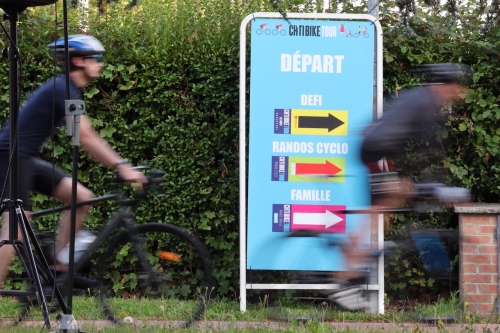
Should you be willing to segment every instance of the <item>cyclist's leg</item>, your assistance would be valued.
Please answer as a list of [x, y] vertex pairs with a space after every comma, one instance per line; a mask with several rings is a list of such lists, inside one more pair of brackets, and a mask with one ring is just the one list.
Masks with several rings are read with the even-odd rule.
[[[59, 253], [69, 241], [70, 225], [70, 211], [62, 212], [59, 230], [59, 236], [56, 245], [56, 253]], [[58, 200], [69, 205], [71, 202], [71, 189], [72, 179], [68, 177], [65, 177], [56, 188], [53, 196]], [[94, 193], [80, 183], [77, 183], [77, 203], [90, 200], [90, 199], [94, 198]], [[76, 209], [76, 230], [77, 232], [82, 229], [84, 220], [90, 207], [91, 206], [81, 206]]]
[[[403, 194], [414, 192], [414, 186], [412, 181], [407, 178], [399, 178], [396, 173], [392, 173], [382, 172], [383, 169], [376, 163], [366, 164], [371, 174], [371, 185], [372, 203], [371, 207], [375, 209], [402, 207], [405, 200], [412, 199]], [[338, 274], [338, 278], [350, 279], [359, 277], [360, 272], [357, 267], [367, 266], [368, 262], [367, 253], [370, 253], [369, 248], [362, 248], [361, 240], [367, 237], [372, 231], [378, 229], [378, 219], [369, 216], [358, 230], [351, 232], [348, 236], [348, 242], [342, 246], [342, 250], [346, 259], [347, 265], [347, 271]]]
[[[34, 189], [34, 168], [32, 158], [19, 157], [18, 162], [18, 199], [22, 200], [26, 215], [29, 219], [31, 208], [29, 204], [29, 192]], [[15, 248], [11, 245], [5, 245], [0, 248], [0, 287], [2, 286], [7, 275], [10, 263], [15, 254]], [[2, 197], [2, 200], [6, 198], [15, 199], [10, 197], [8, 179], [8, 175], [9, 159], [7, 155], [3, 156], [0, 156], [0, 184], [5, 186]], [[9, 240], [9, 214], [7, 210], [2, 216], [2, 231], [0, 234], [0, 240]], [[18, 227], [18, 240], [22, 239], [21, 233]]]
[[[72, 179], [65, 174], [62, 170], [43, 160], [37, 158], [37, 173], [36, 190], [49, 196], [52, 196], [59, 201], [67, 204], [71, 204], [72, 183]], [[70, 221], [70, 213], [67, 211], [61, 214], [61, 218], [58, 239], [56, 245], [56, 254], [58, 254], [69, 241]], [[80, 183], [77, 183], [77, 202], [82, 202], [92, 199], [94, 196], [93, 192], [88, 189]], [[76, 231], [82, 228], [84, 219], [90, 206], [77, 207], [76, 214]]]

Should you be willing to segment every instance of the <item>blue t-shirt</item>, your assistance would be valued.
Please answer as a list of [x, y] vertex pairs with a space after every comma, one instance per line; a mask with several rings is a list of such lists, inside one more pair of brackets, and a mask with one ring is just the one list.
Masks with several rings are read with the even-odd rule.
[[[37, 156], [40, 152], [43, 143], [64, 123], [65, 113], [66, 87], [66, 77], [65, 75], [49, 80], [35, 90], [27, 99], [25, 105], [21, 108], [18, 119], [19, 131], [19, 156], [26, 157]], [[4, 154], [9, 152], [9, 147], [10, 127], [7, 121], [0, 130], [0, 154]], [[82, 99], [82, 91], [70, 79], [70, 99]]]

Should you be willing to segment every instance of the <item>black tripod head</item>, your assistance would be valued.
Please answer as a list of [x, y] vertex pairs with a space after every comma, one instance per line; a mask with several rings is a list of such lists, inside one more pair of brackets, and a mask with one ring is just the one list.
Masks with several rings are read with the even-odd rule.
[[18, 14], [28, 7], [41, 6], [52, 4], [57, 2], [57, 0], [24, 0], [12, 1], [0, 0], [0, 8], [1, 8], [7, 13], [8, 13], [13, 9], [17, 9]]

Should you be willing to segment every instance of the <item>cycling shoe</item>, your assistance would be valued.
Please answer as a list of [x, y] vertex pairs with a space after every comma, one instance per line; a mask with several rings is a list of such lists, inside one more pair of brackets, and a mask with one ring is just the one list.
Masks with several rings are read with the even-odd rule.
[[365, 296], [366, 284], [360, 279], [353, 279], [347, 281], [340, 290], [327, 297], [342, 308], [351, 311], [363, 310], [369, 307], [369, 303]]

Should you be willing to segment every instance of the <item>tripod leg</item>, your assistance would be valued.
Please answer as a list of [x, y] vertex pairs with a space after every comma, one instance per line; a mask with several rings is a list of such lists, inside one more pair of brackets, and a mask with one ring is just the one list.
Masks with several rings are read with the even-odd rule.
[[[50, 267], [36, 238], [36, 236], [30, 224], [25, 224], [27, 232], [29, 239], [33, 240], [32, 244], [35, 252], [37, 254], [40, 265], [42, 265], [47, 273], [45, 278], [47, 283], [54, 288], [54, 294], [60, 306], [63, 313], [66, 313], [67, 309], [61, 292], [55, 281], [55, 277], [51, 273]], [[24, 212], [22, 212], [24, 220], [28, 220]]]
[[32, 277], [37, 291], [37, 297], [44, 317], [45, 325], [50, 328], [51, 326], [49, 312], [43, 291], [34, 256], [31, 248], [27, 230], [28, 221], [20, 203], [16, 200], [15, 208], [18, 224], [22, 234], [25, 246], [23, 247], [25, 254], [28, 259], [30, 268], [32, 273]]

